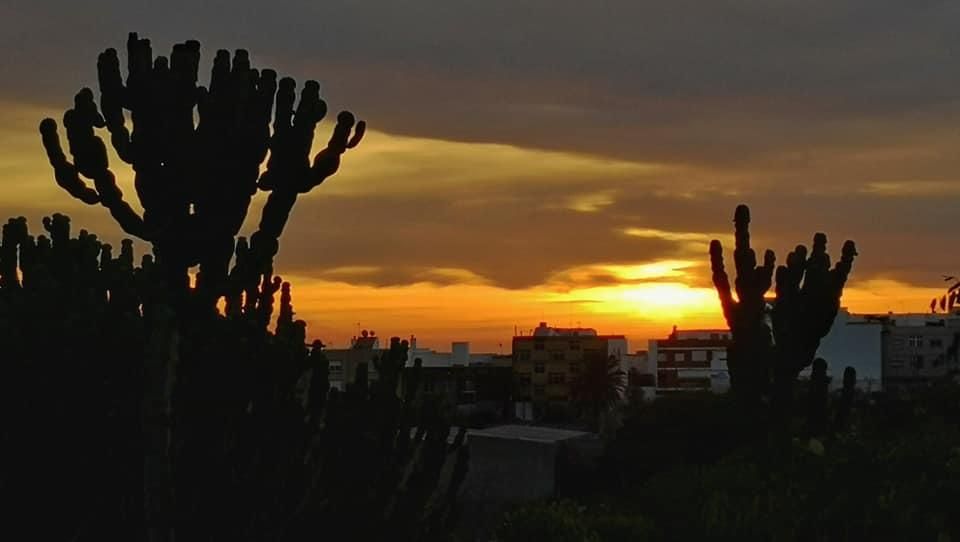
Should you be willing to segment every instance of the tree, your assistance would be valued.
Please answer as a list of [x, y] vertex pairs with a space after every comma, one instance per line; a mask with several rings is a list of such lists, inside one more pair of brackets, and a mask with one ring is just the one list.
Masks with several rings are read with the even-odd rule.
[[575, 402], [589, 412], [591, 419], [595, 425], [599, 426], [601, 418], [604, 414], [614, 408], [621, 399], [625, 390], [625, 379], [626, 373], [619, 367], [619, 363], [615, 356], [604, 358], [587, 359], [584, 367], [580, 374], [572, 383], [571, 390]]

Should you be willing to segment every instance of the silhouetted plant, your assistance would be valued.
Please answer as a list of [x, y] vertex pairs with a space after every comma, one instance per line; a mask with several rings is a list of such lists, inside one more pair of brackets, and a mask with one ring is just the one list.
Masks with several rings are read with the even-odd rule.
[[[69, 218], [58, 214], [43, 220], [47, 235], [31, 237], [24, 218], [10, 219], [0, 235], [0, 332], [3, 412], [23, 414], [0, 427], [1, 488], [14, 505], [7, 517], [30, 528], [31, 538], [49, 540], [254, 540], [359, 539], [436, 540], [446, 537], [456, 516], [456, 495], [468, 463], [463, 429], [451, 439], [449, 422], [436, 405], [416, 400], [418, 380], [400, 383], [408, 347], [395, 338], [377, 362], [379, 380], [369, 382], [363, 365], [345, 393], [331, 392], [322, 341], [306, 346], [306, 323], [295, 318], [291, 286], [272, 273], [279, 238], [296, 198], [337, 171], [342, 153], [358, 144], [365, 130], [349, 113], [341, 113], [328, 146], [309, 162], [314, 128], [326, 111], [316, 82], [306, 82], [295, 111], [294, 80], [251, 69], [246, 51], [216, 53], [209, 90], [197, 85], [199, 43], [192, 41], [176, 45], [170, 58], [152, 56], [149, 42], [131, 33], [128, 45], [128, 77], [122, 82], [116, 51], [108, 50], [99, 56], [100, 114], [90, 90], [82, 89], [63, 118], [73, 162], [67, 161], [51, 118], [41, 122], [42, 139], [58, 183], [83, 203], [105, 205], [125, 232], [150, 242], [154, 252], [135, 264], [132, 241], [124, 240], [118, 253], [85, 230], [72, 239]], [[107, 161], [106, 147], [93, 129], [107, 127], [118, 156], [133, 166], [142, 216], [123, 198]], [[249, 241], [235, 238], [257, 187], [270, 192], [258, 228]], [[195, 288], [189, 284], [188, 269], [199, 264]], [[124, 110], [131, 112], [132, 130], [126, 128]], [[264, 173], [258, 171], [269, 150]]]
[[572, 383], [571, 389], [572, 399], [588, 413], [593, 424], [599, 425], [603, 414], [614, 408], [621, 401], [626, 385], [626, 373], [620, 369], [618, 361], [613, 355], [605, 359], [601, 358], [587, 360], [582, 371]]
[[[169, 57], [153, 57], [150, 41], [131, 32], [128, 41], [128, 74], [124, 83], [116, 50], [107, 48], [98, 59], [101, 116], [90, 89], [82, 89], [63, 118], [73, 162], [68, 161], [60, 145], [55, 120], [44, 118], [39, 130], [58, 184], [82, 203], [104, 205], [125, 232], [153, 243], [167, 286], [179, 291], [187, 286], [187, 268], [200, 264], [197, 292], [207, 306], [240, 287], [257, 281], [260, 274], [269, 274], [281, 233], [298, 194], [308, 192], [338, 170], [342, 153], [361, 142], [366, 124], [356, 123], [351, 112], [341, 112], [328, 145], [309, 162], [315, 126], [327, 113], [316, 81], [306, 81], [295, 109], [295, 81], [289, 77], [278, 80], [276, 71], [252, 69], [247, 51], [238, 49], [231, 60], [228, 50], [217, 51], [208, 88], [197, 86], [201, 44], [193, 40], [175, 45]], [[118, 156], [134, 168], [136, 192], [144, 211], [141, 217], [125, 199], [109, 166], [105, 145], [94, 129], [107, 127]], [[229, 264], [236, 247], [235, 238], [245, 218], [256, 188], [270, 192], [259, 225], [248, 246], [240, 245], [250, 256], [238, 257], [234, 271], [237, 280], [227, 281]], [[124, 110], [130, 111], [132, 130], [127, 129]], [[262, 174], [259, 169], [269, 150], [270, 157]], [[91, 189], [80, 176], [93, 180]]]
[[827, 428], [829, 389], [829, 379], [827, 375], [827, 362], [821, 358], [816, 358], [813, 362], [808, 391], [808, 429], [810, 434], [814, 436], [820, 436], [824, 434]]
[[787, 256], [787, 264], [776, 268], [776, 296], [769, 310], [764, 296], [771, 285], [775, 261], [774, 252], [766, 250], [763, 265], [758, 266], [755, 252], [750, 245], [750, 212], [747, 206], [739, 205], [734, 216], [736, 245], [734, 254], [737, 276], [735, 283], [737, 299], [733, 298], [729, 279], [724, 267], [722, 247], [719, 241], [711, 241], [710, 251], [714, 285], [717, 289], [725, 317], [731, 330], [733, 343], [728, 350], [728, 363], [733, 391], [752, 402], [769, 393], [780, 412], [789, 412], [794, 383], [799, 373], [811, 364], [822, 339], [829, 331], [839, 309], [840, 298], [857, 252], [853, 241], [844, 242], [841, 258], [832, 269], [826, 249], [826, 236], [820, 232], [815, 235], [811, 253], [801, 244]]
[[[418, 400], [419, 363], [404, 373], [409, 346], [395, 337], [376, 362], [378, 380], [367, 380], [364, 365], [346, 392], [329, 394], [329, 373], [321, 341], [305, 346], [305, 324], [295, 318], [291, 286], [276, 279], [262, 281], [254, 303], [234, 315], [192, 319], [191, 326], [177, 326], [177, 313], [156, 293], [162, 280], [150, 256], [134, 267], [132, 247], [125, 241], [119, 255], [86, 231], [71, 239], [67, 217], [58, 214], [44, 221], [50, 236], [30, 237], [22, 219], [9, 220], [0, 247], [0, 266], [13, 272], [0, 288], [0, 344], [4, 344], [2, 402], [6, 412], [24, 413], [2, 426], [3, 489], [6, 497], [18, 496], [11, 522], [22, 520], [41, 539], [101, 540], [106, 539], [307, 540], [323, 532], [337, 539], [440, 540], [450, 533], [457, 516], [456, 495], [468, 467], [464, 429], [451, 438], [450, 425], [436, 403]], [[273, 332], [266, 327], [276, 293], [281, 297]], [[41, 521], [54, 513], [58, 521]]]
[[954, 307], [960, 298], [960, 279], [951, 275], [945, 275], [942, 279], [946, 282], [951, 283], [948, 287], [946, 291], [939, 299], [935, 297], [931, 300], [930, 309], [932, 313], [937, 313], [938, 304], [941, 312], [953, 312]]

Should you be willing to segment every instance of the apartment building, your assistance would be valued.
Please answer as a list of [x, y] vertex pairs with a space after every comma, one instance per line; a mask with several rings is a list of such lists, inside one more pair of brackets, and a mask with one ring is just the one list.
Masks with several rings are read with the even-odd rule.
[[599, 335], [593, 328], [560, 328], [548, 326], [546, 322], [541, 322], [531, 335], [514, 336], [512, 344], [514, 387], [514, 400], [517, 405], [517, 416], [522, 419], [531, 419], [547, 409], [565, 410], [569, 405], [572, 385], [587, 364], [593, 362], [604, 363], [611, 355], [622, 365], [628, 352], [627, 338], [622, 335]]

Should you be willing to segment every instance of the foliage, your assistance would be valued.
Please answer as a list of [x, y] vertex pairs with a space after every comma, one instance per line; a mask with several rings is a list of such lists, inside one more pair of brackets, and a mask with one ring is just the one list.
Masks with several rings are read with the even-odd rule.
[[621, 400], [626, 386], [625, 381], [626, 374], [620, 368], [616, 357], [611, 356], [605, 359], [588, 359], [580, 374], [572, 383], [571, 389], [572, 399], [582, 408], [589, 412], [591, 417], [595, 424], [599, 424], [603, 415], [615, 407]]
[[567, 500], [532, 503], [518, 508], [506, 514], [497, 534], [497, 542], [524, 542], [532, 540], [546, 540], [562, 542], [597, 542], [609, 540], [649, 540], [655, 535], [651, 524], [641, 517], [617, 513], [603, 506], [593, 507], [583, 506]]
[[[798, 436], [788, 440], [754, 432], [753, 440], [725, 437], [725, 433], [749, 432], [750, 422], [736, 415], [742, 402], [726, 397], [662, 400], [632, 412], [611, 446], [605, 461], [613, 471], [605, 490], [564, 505], [578, 511], [577, 523], [591, 527], [601, 540], [887, 540], [942, 540], [960, 537], [960, 525], [951, 505], [960, 495], [960, 386], [946, 380], [911, 397], [877, 395], [859, 398], [851, 410], [842, 391], [832, 397], [828, 416], [835, 418], [843, 410], [848, 422], [822, 437]], [[600, 517], [621, 517], [647, 526], [643, 534], [628, 538], [621, 535], [605, 535], [593, 526]], [[802, 413], [794, 418], [790, 431], [800, 436], [807, 433], [807, 419]], [[540, 517], [528, 512], [527, 519]]]

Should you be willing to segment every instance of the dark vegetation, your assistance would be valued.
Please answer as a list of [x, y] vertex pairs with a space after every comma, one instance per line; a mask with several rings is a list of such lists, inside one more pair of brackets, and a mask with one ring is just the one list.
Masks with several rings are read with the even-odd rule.
[[[23, 217], [7, 221], [0, 240], [0, 332], [4, 424], [0, 428], [5, 539], [197, 541], [228, 540], [437, 540], [446, 538], [456, 514], [456, 491], [465, 474], [467, 454], [462, 430], [453, 437], [446, 413], [419, 393], [419, 366], [405, 370], [408, 346], [395, 337], [371, 369], [361, 364], [354, 384], [342, 393], [330, 389], [322, 343], [305, 344], [305, 324], [294, 316], [290, 285], [273, 275], [273, 258], [297, 195], [311, 190], [337, 171], [342, 153], [360, 143], [365, 128], [348, 112], [340, 113], [328, 145], [310, 161], [314, 129], [327, 112], [315, 80], [304, 84], [295, 108], [295, 81], [251, 68], [246, 51], [217, 51], [208, 88], [197, 86], [200, 44], [192, 40], [175, 46], [169, 57], [153, 56], [149, 41], [131, 33], [128, 45], [128, 75], [122, 80], [117, 52], [109, 48], [99, 57], [100, 110], [90, 89], [81, 90], [63, 117], [72, 163], [61, 149], [55, 121], [45, 118], [39, 129], [58, 184], [84, 203], [103, 205], [126, 232], [151, 243], [154, 252], [136, 260], [131, 241], [125, 240], [118, 251], [84, 230], [72, 238], [69, 218], [56, 214], [44, 220], [45, 235], [32, 236]], [[105, 126], [119, 157], [133, 166], [142, 216], [125, 200], [109, 167], [105, 146], [94, 130]], [[257, 189], [270, 192], [258, 227], [249, 240], [236, 237]]]

